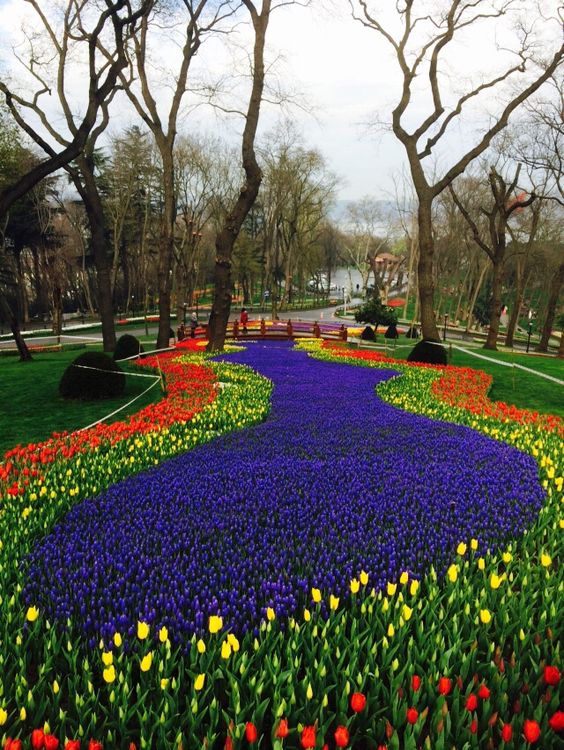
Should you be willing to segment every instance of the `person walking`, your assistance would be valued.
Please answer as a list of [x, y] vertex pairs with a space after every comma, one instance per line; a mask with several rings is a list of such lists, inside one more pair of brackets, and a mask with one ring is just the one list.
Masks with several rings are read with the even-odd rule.
[[190, 325], [191, 334], [191, 338], [195, 338], [195, 334], [198, 323], [198, 319], [196, 314], [194, 311], [191, 316]]

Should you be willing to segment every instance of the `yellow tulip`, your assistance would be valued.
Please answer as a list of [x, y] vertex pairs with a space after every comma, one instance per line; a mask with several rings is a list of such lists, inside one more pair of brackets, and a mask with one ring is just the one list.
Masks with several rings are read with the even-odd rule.
[[106, 683], [113, 683], [116, 678], [116, 674], [114, 665], [112, 664], [103, 670], [103, 678]]
[[511, 553], [507, 552], [504, 552], [502, 556], [503, 562], [507, 564], [507, 563], [511, 562], [512, 558], [512, 557]]
[[159, 631], [159, 639], [161, 643], [165, 643], [168, 639], [168, 631], [166, 627], [167, 626], [162, 626], [160, 630]]
[[317, 603], [321, 602], [321, 593], [320, 589], [312, 587], [311, 592], [312, 594], [312, 598], [315, 603]]
[[360, 573], [360, 581], [363, 586], [367, 585], [369, 580], [369, 575], [363, 569]]
[[447, 571], [447, 575], [449, 579], [451, 582], [455, 582], [457, 580], [458, 574], [458, 566], [455, 564], [451, 564], [448, 569]]
[[209, 623], [208, 627], [211, 634], [215, 634], [221, 630], [223, 626], [223, 621], [221, 616], [212, 615], [209, 619]]
[[393, 596], [396, 592], [397, 588], [397, 584], [389, 582], [387, 584], [387, 593], [389, 597]]
[[461, 556], [465, 555], [467, 549], [467, 545], [465, 543], [461, 542], [460, 542], [457, 547], [457, 554]]
[[543, 567], [548, 567], [552, 564], [552, 560], [551, 556], [543, 552], [541, 555], [541, 563]]
[[402, 610], [402, 614], [405, 621], [408, 621], [412, 615], [413, 610], [406, 604], [404, 604]]
[[160, 682], [160, 686], [163, 690], [167, 688], [169, 683], [169, 679], [167, 678], [162, 678]]
[[481, 609], [480, 612], [480, 619], [483, 624], [487, 624], [491, 621], [492, 617], [491, 612], [487, 609]]
[[110, 666], [113, 662], [113, 653], [111, 652], [103, 652], [102, 655], [102, 660], [105, 666]]
[[310, 611], [306, 608], [304, 610], [304, 619], [307, 623], [308, 622], [311, 620], [311, 615]]
[[330, 609], [334, 611], [338, 609], [340, 599], [331, 594], [330, 597]]
[[479, 558], [478, 561], [478, 567], [480, 570], [484, 570], [485, 568], [485, 559], [483, 558]]
[[221, 656], [223, 659], [227, 659], [230, 657], [232, 648], [228, 640], [224, 640], [222, 643], [221, 652]]
[[491, 588], [495, 590], [498, 589], [505, 577], [505, 575], [500, 576], [496, 575], [498, 574], [492, 573], [490, 579], [490, 584]]
[[350, 584], [351, 593], [354, 594], [358, 593], [360, 587], [360, 583], [358, 579], [351, 579]]
[[273, 621], [275, 618], [275, 612], [273, 608], [271, 607], [267, 607], [266, 613], [268, 622], [269, 621]]
[[416, 595], [420, 585], [418, 580], [412, 580], [411, 584], [410, 585], [410, 593], [412, 596]]
[[141, 661], [140, 665], [141, 671], [146, 672], [151, 668], [153, 658], [153, 654], [154, 653], [150, 652], [149, 653], [145, 655]]
[[20, 711], [20, 719], [23, 723], [25, 721], [27, 717], [27, 713], [25, 707], [22, 707]]
[[311, 700], [313, 696], [313, 691], [310, 683], [308, 683], [308, 686], [306, 692], [306, 696], [308, 700]]
[[473, 538], [474, 539], [471, 539], [470, 545], [472, 550], [475, 551], [478, 549], [478, 540]]
[[148, 624], [142, 621], [138, 621], [137, 626], [137, 637], [141, 640], [146, 639], [149, 633], [150, 628]]
[[2, 708], [0, 708], [0, 726], [3, 726], [6, 722], [8, 717], [8, 713]]
[[199, 674], [196, 678], [194, 682], [194, 687], [195, 691], [199, 691], [203, 688], [205, 681], [205, 674]]
[[119, 632], [116, 632], [113, 637], [113, 640], [116, 647], [120, 647], [122, 644], [122, 638]]
[[55, 695], [59, 693], [60, 688], [57, 680], [56, 679], [53, 681], [52, 688]]
[[202, 654], [206, 652], [206, 647], [204, 641], [200, 638], [197, 642], [196, 646], [197, 646], [198, 653]]
[[403, 571], [400, 576], [400, 584], [404, 585], [407, 583], [409, 579], [409, 575], [407, 571]]
[[388, 627], [387, 633], [388, 637], [393, 637], [395, 633], [395, 629], [393, 624], [391, 622]]
[[227, 636], [227, 638], [228, 642], [234, 652], [238, 652], [240, 648], [240, 644], [237, 638], [234, 634], [230, 633]]
[[39, 614], [39, 610], [34, 606], [30, 606], [27, 611], [26, 615], [26, 619], [30, 622], [33, 622], [38, 618]]

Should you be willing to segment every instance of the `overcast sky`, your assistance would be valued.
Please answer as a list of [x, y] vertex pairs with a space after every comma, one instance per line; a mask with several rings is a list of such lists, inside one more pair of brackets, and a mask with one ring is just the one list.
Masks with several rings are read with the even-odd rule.
[[[380, 36], [352, 19], [348, 4], [342, 0], [329, 9], [317, 5], [311, 8], [289, 7], [273, 14], [267, 37], [269, 60], [280, 54], [284, 58], [276, 67], [286, 87], [295, 90], [311, 110], [311, 115], [295, 107], [291, 114], [298, 122], [308, 146], [317, 148], [325, 157], [330, 169], [340, 177], [339, 199], [353, 200], [369, 195], [379, 198], [390, 198], [394, 191], [394, 178], [399, 181], [405, 161], [402, 148], [390, 133], [369, 133], [366, 124], [377, 113], [385, 120], [398, 99], [400, 79], [388, 47]], [[480, 71], [490, 72], [510, 59], [499, 47], [504, 46], [506, 30], [499, 24], [488, 22], [465, 36], [447, 58], [449, 87], [461, 92], [469, 76], [478, 76]], [[454, 128], [438, 161], [438, 168], [449, 162], [452, 154], [472, 140], [479, 125], [498, 104], [497, 98], [488, 95], [472, 108], [463, 126]], [[29, 7], [23, 0], [0, 0], [0, 58], [5, 68], [10, 62], [9, 41], [15, 37]], [[224, 135], [230, 132], [232, 126], [201, 110], [184, 123]], [[112, 131], [136, 121], [123, 102], [114, 112]], [[263, 137], [272, 128], [281, 113], [271, 107], [263, 109], [260, 131]], [[230, 64], [227, 55], [216, 47], [206, 63], [210, 69]], [[415, 100], [414, 118], [428, 110], [428, 87], [422, 85], [419, 99]], [[162, 65], [173, 62], [177, 50], [173, 44], [163, 44], [159, 49]], [[392, 23], [396, 17], [393, 0], [377, 3], [386, 22]], [[78, 92], [83, 91], [84, 82], [77, 69], [75, 84]], [[547, 4], [556, 8], [557, 0], [547, 0]], [[536, 0], [527, 0], [527, 4], [534, 5]]]

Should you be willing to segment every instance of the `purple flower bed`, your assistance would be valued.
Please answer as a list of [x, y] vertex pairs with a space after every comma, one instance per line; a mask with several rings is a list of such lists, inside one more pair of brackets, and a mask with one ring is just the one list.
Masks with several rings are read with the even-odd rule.
[[95, 644], [100, 635], [109, 639], [116, 630], [133, 636], [137, 619], [168, 628], [173, 642], [186, 642], [193, 634], [205, 631], [209, 614], [222, 614], [226, 626], [241, 634], [257, 626], [269, 605], [282, 618], [310, 601], [310, 586], [347, 597], [350, 579], [365, 569], [376, 589], [397, 578], [403, 569], [418, 577], [433, 564], [440, 573], [451, 562], [458, 542], [478, 538], [481, 550], [498, 546], [502, 540], [520, 534], [535, 519], [544, 499], [534, 459], [468, 429], [405, 413], [383, 403], [374, 394], [375, 385], [393, 373], [313, 360], [284, 342], [255, 344], [225, 359], [249, 365], [275, 382], [271, 415], [263, 424], [221, 438], [113, 487], [102, 495], [77, 505], [27, 559], [28, 579], [24, 598], [58, 620], [74, 619]]

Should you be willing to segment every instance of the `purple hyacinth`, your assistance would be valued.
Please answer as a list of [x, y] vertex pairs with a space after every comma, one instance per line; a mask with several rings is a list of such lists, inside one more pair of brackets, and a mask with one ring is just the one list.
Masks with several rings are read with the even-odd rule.
[[217, 439], [110, 488], [106, 493], [78, 504], [35, 549], [26, 561], [28, 577], [24, 598], [60, 622], [72, 617], [91, 640], [111, 637], [115, 631], [133, 636], [137, 619], [168, 628], [173, 641], [185, 644], [194, 633], [204, 633], [210, 614], [222, 614], [225, 625], [239, 634], [255, 629], [270, 605], [281, 619], [309, 603], [311, 585], [345, 598], [349, 592], [349, 581], [363, 569], [369, 573], [371, 585], [381, 589], [405, 570], [419, 578], [433, 565], [441, 574], [452, 560], [458, 541], [478, 538], [481, 550], [493, 548], [530, 527], [544, 500], [535, 462], [528, 455], [462, 427], [403, 412], [377, 399], [374, 387], [393, 372], [313, 360], [284, 342], [249, 344], [246, 351], [224, 357], [229, 361], [247, 364], [274, 381], [272, 411], [264, 423]]

